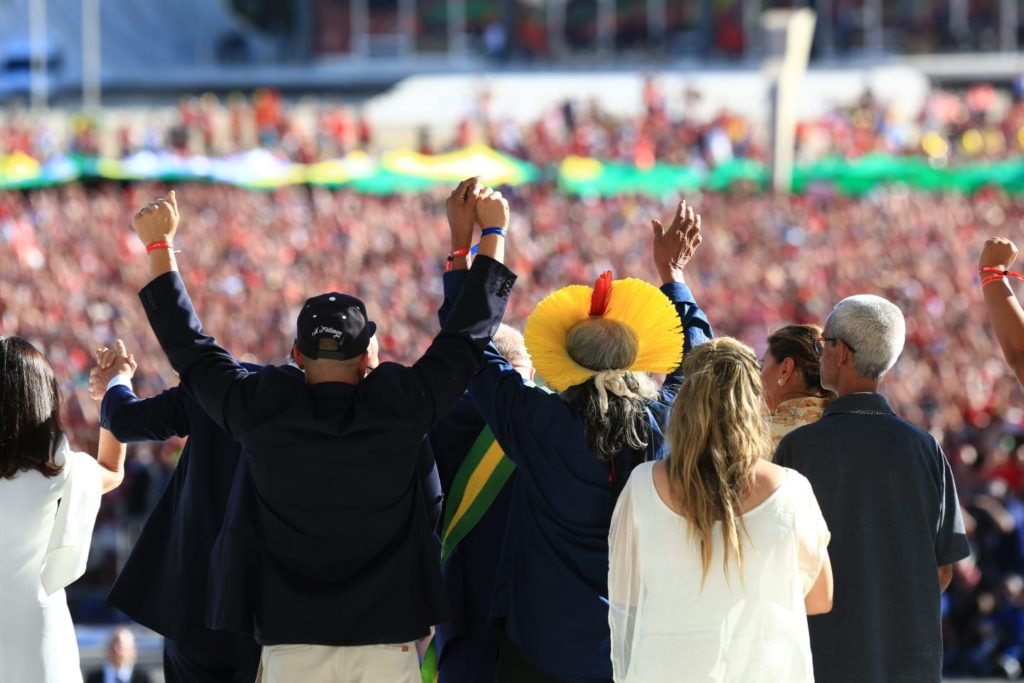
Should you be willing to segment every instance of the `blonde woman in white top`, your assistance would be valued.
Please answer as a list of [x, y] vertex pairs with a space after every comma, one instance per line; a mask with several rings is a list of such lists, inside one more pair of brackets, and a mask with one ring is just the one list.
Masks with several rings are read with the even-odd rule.
[[20, 337], [0, 337], [0, 683], [78, 683], [82, 682], [76, 636], [63, 590], [85, 571], [91, 536], [102, 494], [117, 487], [122, 480], [125, 449], [109, 431], [101, 429], [97, 458], [70, 449], [60, 422], [60, 393], [52, 369], [37, 349]]
[[750, 348], [731, 338], [720, 338], [694, 348], [683, 363], [684, 379], [669, 422], [670, 455], [667, 460], [636, 467], [617, 503], [610, 531], [609, 603], [614, 680], [623, 683], [679, 683], [689, 681], [799, 683], [814, 681], [806, 616], [831, 610], [832, 578], [826, 547], [830, 536], [810, 486], [802, 475], [767, 462], [773, 446], [769, 428], [763, 419], [764, 398], [757, 359]]

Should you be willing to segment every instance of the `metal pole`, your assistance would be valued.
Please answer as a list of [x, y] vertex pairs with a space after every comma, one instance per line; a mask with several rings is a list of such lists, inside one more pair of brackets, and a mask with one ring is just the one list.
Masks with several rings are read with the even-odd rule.
[[969, 32], [969, 17], [968, 4], [967, 0], [950, 0], [949, 22], [950, 26], [950, 33], [958, 43], [963, 36]]
[[547, 22], [548, 42], [551, 48], [553, 54], [563, 57], [566, 51], [565, 36], [565, 5], [562, 0], [549, 0], [546, 2], [547, 12]]
[[350, 7], [351, 18], [350, 39], [351, 51], [354, 56], [366, 57], [368, 50], [369, 36], [367, 35], [368, 27], [368, 15], [367, 0], [352, 0]]
[[101, 104], [101, 23], [100, 0], [82, 0], [82, 96], [83, 108], [88, 111], [98, 111]]
[[742, 0], [741, 11], [741, 19], [744, 37], [744, 49], [746, 58], [756, 55], [760, 56], [762, 51], [760, 31], [759, 30], [759, 20], [761, 13], [762, 0]]
[[822, 43], [822, 52], [825, 57], [830, 58], [835, 55], [835, 41], [833, 7], [833, 0], [818, 0], [817, 7], [817, 15], [819, 19], [818, 25], [821, 31]]
[[415, 20], [415, 0], [399, 0], [399, 24], [398, 31], [401, 37], [401, 46], [399, 52], [403, 55], [408, 55], [415, 52], [416, 43]]
[[702, 52], [705, 61], [708, 60], [716, 49], [714, 31], [713, 17], [714, 5], [713, 0], [700, 0], [700, 18], [699, 23], [701, 36], [700, 40]]
[[31, 63], [30, 70], [30, 96], [32, 109], [38, 111], [46, 108], [48, 99], [48, 60], [46, 0], [31, 0], [29, 8], [30, 56]]
[[467, 45], [466, 36], [466, 0], [448, 0], [448, 50], [450, 56], [461, 56], [465, 54]]
[[865, 3], [864, 10], [865, 15], [864, 20], [865, 26], [869, 28], [869, 45], [872, 52], [881, 53], [884, 47], [883, 20], [883, 13], [882, 0], [870, 0]]
[[647, 12], [647, 21], [648, 37], [649, 43], [660, 48], [666, 48], [665, 44], [666, 32], [665, 28], [666, 20], [666, 4], [665, 0], [647, 0], [646, 8]]
[[615, 29], [616, 7], [615, 0], [598, 0], [597, 12], [598, 12], [597, 20], [598, 24], [597, 41], [597, 53], [607, 56], [614, 51], [615, 39]]
[[1000, 46], [1003, 52], [1016, 52], [1019, 21], [1019, 4], [1020, 0], [1001, 0], [1000, 21]]
[[293, 58], [304, 63], [309, 61], [313, 53], [315, 13], [312, 0], [298, 0], [295, 4], [295, 24], [292, 38], [294, 42], [291, 50]]
[[783, 55], [772, 89], [772, 128], [773, 134], [771, 175], [773, 190], [785, 194], [791, 191], [793, 165], [795, 152], [796, 102], [808, 64], [816, 17], [812, 10], [804, 8], [791, 13], [780, 12], [769, 18], [769, 29], [784, 31]]

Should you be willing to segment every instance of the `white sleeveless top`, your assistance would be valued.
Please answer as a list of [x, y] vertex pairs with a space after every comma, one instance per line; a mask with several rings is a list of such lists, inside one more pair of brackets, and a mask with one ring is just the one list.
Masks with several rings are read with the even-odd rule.
[[614, 681], [621, 683], [733, 682], [738, 683], [802, 683], [814, 680], [804, 600], [825, 561], [829, 533], [808, 480], [798, 473], [788, 469], [779, 487], [766, 500], [743, 515], [747, 535], [741, 534], [744, 557], [742, 578], [731, 556], [728, 577], [724, 574], [720, 523], [715, 523], [713, 557], [703, 591], [701, 587], [702, 566], [698, 541], [690, 536], [690, 522], [670, 509], [655, 491], [652, 462], [635, 468], [615, 508], [609, 536], [610, 554], [609, 593], [611, 638]]

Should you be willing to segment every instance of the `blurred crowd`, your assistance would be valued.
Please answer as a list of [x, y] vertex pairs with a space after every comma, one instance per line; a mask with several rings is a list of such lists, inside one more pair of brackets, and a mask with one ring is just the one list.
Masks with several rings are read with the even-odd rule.
[[[750, 7], [740, 0], [716, 0], [712, 2], [670, 2], [657, 6], [665, 13], [653, 23], [648, 15], [649, 0], [615, 0], [615, 14], [608, 27], [610, 44], [602, 46], [599, 3], [588, 0], [565, 0], [561, 14], [562, 34], [552, 32], [551, 12], [546, 3], [526, 0], [498, 3], [470, 0], [463, 5], [470, 48], [497, 61], [546, 62], [568, 53], [578, 57], [606, 48], [620, 55], [684, 55], [737, 60], [757, 50], [758, 28], [744, 21]], [[939, 53], [998, 50], [1003, 19], [999, 0], [924, 0], [883, 3], [877, 15], [867, 0], [839, 0], [825, 4], [817, 1], [765, 0], [758, 5], [768, 10], [808, 6], [818, 11], [819, 33], [813, 50], [816, 57], [853, 55], [872, 49], [872, 31], [884, 26], [886, 51], [901, 53]], [[446, 49], [448, 0], [421, 0], [416, 5], [413, 26], [417, 48], [428, 51]], [[343, 53], [352, 49], [347, 7], [320, 3], [314, 48], [322, 54]], [[399, 3], [369, 3], [369, 33], [383, 35], [402, 33]], [[1024, 26], [1017, 17], [1017, 32], [1024, 35]]]
[[[854, 199], [822, 190], [791, 197], [744, 193], [686, 197], [704, 215], [703, 257], [688, 268], [688, 281], [719, 334], [735, 335], [762, 352], [767, 334], [787, 322], [823, 322], [835, 301], [854, 293], [873, 292], [891, 299], [907, 314], [907, 348], [882, 388], [900, 414], [932, 432], [942, 443], [956, 474], [975, 557], [961, 564], [945, 601], [948, 674], [1018, 676], [1024, 657], [1024, 398], [988, 329], [976, 273], [977, 254], [986, 236], [1007, 234], [1016, 239], [1024, 218], [1024, 199], [986, 190], [971, 196], [919, 194], [894, 187]], [[195, 184], [176, 187], [184, 221], [176, 242], [180, 265], [207, 330], [241, 359], [266, 363], [283, 363], [292, 342], [297, 309], [306, 296], [324, 290], [348, 291], [362, 298], [380, 327], [381, 360], [414, 361], [435, 331], [448, 236], [442, 189], [432, 194], [382, 197], [304, 187], [259, 194], [228, 187]], [[142, 397], [177, 383], [145, 320], [136, 292], [148, 281], [147, 260], [127, 221], [136, 206], [165, 188], [111, 184], [0, 194], [0, 330], [21, 335], [41, 348], [65, 384], [66, 422], [78, 447], [93, 445], [98, 409], [86, 392], [92, 348], [122, 337], [139, 362], [135, 385]], [[520, 278], [505, 320], [518, 327], [542, 296], [566, 283], [587, 283], [601, 270], [652, 279], [648, 246], [649, 218], [670, 216], [675, 198], [660, 201], [633, 196], [599, 199], [574, 199], [543, 184], [504, 191], [512, 203], [514, 228], [507, 261]], [[130, 446], [126, 485], [104, 498], [88, 576], [68, 592], [77, 620], [116, 620], [101, 601], [142, 521], [172, 471], [181, 441]]]
[[[42, 161], [65, 153], [127, 157], [139, 151], [168, 151], [182, 155], [222, 156], [261, 147], [291, 161], [307, 163], [340, 157], [356, 149], [378, 154], [394, 146], [394, 135], [378, 134], [374, 122], [361, 108], [306, 100], [292, 103], [273, 90], [260, 90], [250, 98], [237, 93], [223, 100], [212, 94], [183, 98], [176, 109], [153, 110], [144, 116], [99, 118], [77, 115], [40, 120], [27, 112], [13, 111], [0, 122], [0, 155], [20, 152]], [[565, 102], [548, 110], [530, 125], [519, 125], [495, 112], [488, 91], [481, 92], [449, 134], [423, 128], [415, 144], [423, 154], [436, 154], [480, 143], [541, 166], [555, 164], [569, 154], [628, 163], [644, 168], [658, 162], [707, 168], [735, 159], [766, 159], [769, 135], [765, 127], [727, 109], [706, 115], [700, 91], [668, 92], [655, 78], [647, 78], [643, 87], [641, 115], [625, 120], [602, 110], [596, 102]], [[819, 118], [798, 123], [797, 160], [806, 163], [834, 156], [853, 159], [874, 153], [927, 156], [937, 163], [990, 160], [1018, 156], [1024, 151], [1024, 77], [1007, 91], [983, 83], [962, 91], [933, 90], [920, 112], [909, 112], [868, 92]]]

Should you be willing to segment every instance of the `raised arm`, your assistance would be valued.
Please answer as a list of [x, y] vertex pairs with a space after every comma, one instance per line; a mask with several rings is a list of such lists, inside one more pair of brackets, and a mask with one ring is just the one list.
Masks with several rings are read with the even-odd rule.
[[991, 324], [1007, 363], [1016, 375], [1020, 383], [1024, 384], [1024, 310], [1005, 277], [1001, 278], [986, 269], [995, 269], [999, 271], [1009, 271], [1017, 258], [1018, 252], [1017, 246], [1007, 238], [991, 238], [986, 241], [979, 259], [979, 268], [983, 282], [992, 277], [991, 281], [983, 285], [983, 296]]
[[[126, 445], [115, 437], [105, 424], [101, 421], [97, 454], [97, 461], [102, 470], [101, 476], [102, 492], [106, 493], [116, 488], [122, 483], [124, 476], [124, 466], [126, 455]], [[116, 366], [117, 371], [126, 375], [130, 379], [136, 368], [134, 358], [128, 354], [122, 340], [117, 340], [114, 351], [103, 349], [97, 351], [97, 363], [111, 367]]]
[[179, 386], [147, 399], [138, 399], [133, 391], [131, 379], [137, 366], [133, 357], [119, 356], [117, 352], [124, 353], [124, 345], [119, 342], [116, 351], [103, 348], [97, 350], [98, 365], [90, 372], [90, 394], [94, 400], [101, 400], [101, 426], [108, 428], [120, 442], [163, 441], [174, 436], [185, 437], [190, 433], [186, 403], [188, 399], [186, 392]]
[[249, 407], [258, 387], [257, 374], [250, 372], [240, 365], [231, 354], [217, 344], [213, 337], [206, 335], [179, 274], [173, 248], [173, 241], [179, 222], [179, 213], [175, 194], [172, 190], [165, 198], [158, 198], [138, 211], [133, 218], [133, 227], [147, 249], [152, 280], [139, 294], [151, 325], [172, 366], [209, 416], [230, 434], [240, 434], [251, 414]]
[[[515, 276], [501, 264], [504, 253], [504, 237], [509, 224], [509, 205], [499, 192], [478, 186], [475, 178], [469, 178], [459, 185], [448, 200], [452, 248], [449, 276], [459, 273], [459, 286], [442, 308], [442, 329], [425, 354], [402, 375], [401, 387], [394, 394], [403, 396], [412, 415], [427, 417], [423, 427], [426, 432], [443, 417], [466, 389], [482, 363], [483, 352], [500, 323]], [[485, 226], [478, 253], [471, 270], [465, 271], [475, 223]], [[423, 407], [431, 407], [432, 411], [424, 412]]]
[[[509, 407], [516, 406], [525, 411], [522, 401], [529, 400], [530, 393], [542, 391], [525, 382], [521, 374], [506, 361], [492, 344], [488, 344], [484, 352], [484, 366], [472, 381], [472, 392], [477, 409], [499, 440], [508, 443], [510, 424], [507, 418], [515, 411]], [[448, 222], [452, 235], [452, 254], [468, 253], [474, 222], [478, 222], [484, 229], [507, 225], [508, 217], [498, 200], [501, 195], [479, 185], [475, 177], [465, 180], [452, 194], [447, 203]], [[454, 305], [468, 276], [466, 255], [453, 257], [450, 267], [443, 277], [444, 300], [438, 312], [441, 327], [448, 325]], [[483, 254], [484, 240], [489, 236], [482, 236], [479, 255]], [[485, 398], [477, 398], [478, 393]]]
[[[684, 357], [694, 346], [704, 343], [714, 336], [711, 325], [706, 316], [696, 303], [685, 279], [685, 269], [702, 242], [701, 216], [681, 200], [667, 231], [657, 219], [651, 221], [653, 230], [652, 249], [653, 261], [662, 284], [661, 289], [675, 303], [684, 331]], [[670, 403], [682, 381], [681, 365], [667, 376], [662, 391], [663, 399]]]

